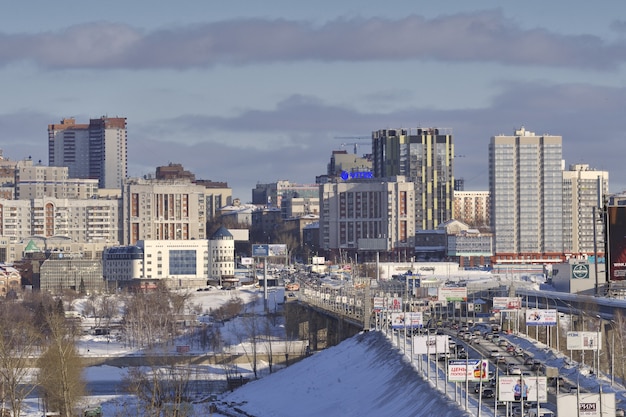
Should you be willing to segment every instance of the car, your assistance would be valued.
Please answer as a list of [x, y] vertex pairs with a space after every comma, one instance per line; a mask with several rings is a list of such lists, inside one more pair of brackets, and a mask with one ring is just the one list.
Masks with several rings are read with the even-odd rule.
[[459, 352], [458, 353], [457, 355], [458, 359], [467, 359], [468, 357], [467, 351], [463, 350]]
[[494, 337], [493, 333], [486, 333], [484, 337], [487, 340], [493, 340], [493, 335]]
[[498, 341], [498, 346], [501, 347], [507, 347], [509, 343], [507, 340], [503, 339], [502, 339]]
[[509, 345], [506, 347], [506, 351], [509, 353], [515, 353], [515, 347], [513, 345]]
[[481, 388], [481, 384], [480, 383], [476, 383], [474, 386], [474, 393], [479, 393]]
[[512, 410], [512, 417], [524, 417], [528, 415], [528, 413], [527, 408], [524, 409], [524, 413], [522, 415], [522, 409], [519, 405], [518, 407], [514, 407]]
[[494, 390], [490, 388], [487, 388], [483, 390], [482, 394], [482, 398], [494, 398], [495, 396], [495, 392]]
[[491, 350], [490, 353], [490, 357], [495, 358], [499, 358], [503, 355], [502, 354], [499, 350]]
[[520, 367], [516, 365], [512, 366], [509, 366], [508, 369], [508, 373], [511, 375], [521, 375], [522, 372]]
[[524, 365], [532, 365], [534, 361], [535, 360], [531, 357], [529, 357], [524, 360]]
[[533, 371], [537, 371], [541, 368], [542, 364], [540, 361], [536, 360], [535, 359], [531, 365], [531, 370]]

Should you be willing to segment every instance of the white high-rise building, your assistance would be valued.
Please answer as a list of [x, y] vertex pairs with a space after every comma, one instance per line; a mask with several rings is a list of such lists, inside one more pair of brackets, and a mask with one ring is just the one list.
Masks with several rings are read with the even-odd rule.
[[496, 255], [507, 254], [515, 255], [530, 254], [563, 254], [563, 185], [562, 162], [562, 136], [544, 135], [539, 136], [522, 127], [511, 136], [501, 135], [492, 137], [489, 147], [489, 182], [491, 202], [491, 223], [495, 238], [494, 251]]
[[[574, 164], [567, 170], [563, 171], [563, 220], [564, 250], [566, 254], [593, 254], [595, 250], [604, 254], [604, 231], [603, 222], [599, 220], [608, 194], [609, 172], [590, 169], [588, 164]], [[594, 229], [596, 233], [594, 241]], [[594, 212], [595, 214], [595, 226], [594, 223]]]

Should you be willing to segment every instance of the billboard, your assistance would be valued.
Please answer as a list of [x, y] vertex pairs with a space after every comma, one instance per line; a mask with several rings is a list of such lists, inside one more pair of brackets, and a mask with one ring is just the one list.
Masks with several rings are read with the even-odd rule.
[[526, 326], [555, 326], [557, 323], [557, 318], [558, 312], [554, 309], [547, 310], [537, 309], [527, 309], [525, 314], [526, 318]]
[[489, 378], [489, 364], [487, 360], [471, 359], [464, 360], [458, 359], [460, 360], [448, 360], [448, 381], [451, 382], [480, 381], [480, 380], [487, 381]]
[[547, 389], [547, 378], [544, 376], [527, 376], [518, 375], [514, 376], [500, 376], [498, 379], [498, 401], [521, 401], [519, 400], [538, 402], [548, 402]]
[[449, 339], [447, 335], [431, 335], [419, 335], [413, 336], [412, 343], [413, 350], [413, 354], [428, 354], [445, 353], [449, 353], [449, 345], [448, 341]]
[[392, 323], [391, 327], [394, 329], [407, 328], [423, 328], [423, 319], [422, 312], [397, 312], [395, 313], [391, 313], [391, 317]]
[[438, 301], [467, 301], [467, 287], [438, 287]]
[[622, 280], [626, 279], [626, 239], [624, 238], [626, 235], [626, 206], [609, 206], [607, 209], [607, 223], [609, 270], [609, 280]]
[[521, 307], [521, 297], [493, 297], [493, 311], [496, 312], [504, 310], [519, 310]]
[[558, 415], [588, 417], [599, 417], [616, 415], [615, 393], [590, 393], [580, 392], [578, 395], [574, 394], [565, 394], [557, 396], [557, 409]]
[[244, 265], [248, 266], [249, 265], [253, 265], [254, 263], [254, 259], [251, 257], [242, 257], [241, 260], [241, 264]]
[[265, 257], [269, 256], [269, 249], [268, 245], [260, 244], [253, 244], [252, 247], [252, 256], [255, 257]]
[[578, 332], [568, 331], [566, 341], [568, 350], [600, 350], [602, 341], [601, 340], [601, 332], [586, 332], [580, 331]]
[[287, 256], [287, 248], [286, 244], [269, 244], [268, 247], [268, 256], [281, 256], [283, 257]]

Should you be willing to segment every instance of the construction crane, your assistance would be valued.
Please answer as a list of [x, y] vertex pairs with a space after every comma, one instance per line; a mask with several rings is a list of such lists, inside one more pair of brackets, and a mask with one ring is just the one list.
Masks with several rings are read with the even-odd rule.
[[[370, 140], [372, 136], [336, 136], [335, 139], [339, 139], [346, 140], [344, 139], [359, 140]], [[346, 143], [342, 143], [341, 147], [349, 146], [347, 145], [352, 145], [354, 148], [354, 154], [358, 154], [358, 146], [361, 144], [357, 142], [348, 142]]]

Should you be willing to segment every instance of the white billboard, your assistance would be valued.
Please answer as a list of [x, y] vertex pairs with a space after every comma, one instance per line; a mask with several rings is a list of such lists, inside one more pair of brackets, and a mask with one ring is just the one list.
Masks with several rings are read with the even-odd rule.
[[254, 258], [250, 257], [242, 257], [241, 260], [241, 264], [244, 265], [253, 265], [254, 263]]
[[515, 376], [500, 376], [498, 379], [498, 401], [519, 401], [519, 400], [538, 402], [547, 402], [547, 377], [526, 376], [517, 375]]
[[558, 314], [557, 310], [553, 309], [546, 310], [540, 309], [526, 309], [526, 326], [555, 326], [557, 323], [557, 318]]
[[438, 301], [444, 301], [442, 302], [451, 301], [467, 301], [467, 287], [438, 287]]
[[449, 353], [449, 337], [446, 335], [415, 335], [412, 340], [413, 354], [426, 354]]
[[511, 310], [517, 310], [521, 309], [521, 297], [493, 297], [493, 311], [495, 312]]
[[402, 311], [402, 298], [400, 297], [388, 297], [386, 300], [386, 306], [385, 306], [388, 311]]
[[423, 317], [422, 312], [400, 312], [398, 313], [391, 313], [392, 327], [393, 329], [408, 328], [423, 328]]
[[559, 416], [569, 416], [592, 417], [612, 416], [616, 415], [615, 393], [589, 393], [581, 392], [577, 394], [566, 394], [557, 396], [557, 412]]
[[568, 331], [567, 334], [567, 350], [600, 350], [602, 341], [601, 340], [601, 332], [576, 332]]
[[478, 381], [482, 380], [486, 382], [489, 378], [489, 364], [487, 360], [471, 359], [464, 360], [460, 359], [456, 360], [448, 360], [448, 381], [453, 382]]

